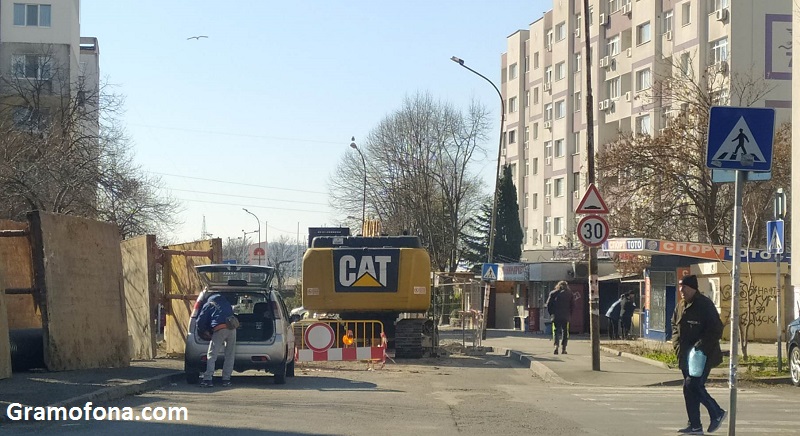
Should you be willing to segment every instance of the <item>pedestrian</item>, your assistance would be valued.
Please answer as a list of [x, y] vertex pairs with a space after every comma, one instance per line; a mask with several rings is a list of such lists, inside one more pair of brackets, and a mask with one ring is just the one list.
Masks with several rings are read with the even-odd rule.
[[621, 312], [626, 295], [624, 294], [612, 304], [607, 311], [605, 315], [608, 319], [608, 324], [609, 340], [616, 340], [620, 338], [619, 333], [620, 318]]
[[623, 303], [620, 315], [620, 322], [623, 339], [630, 339], [631, 335], [632, 319], [634, 312], [637, 307], [634, 300], [635, 294], [632, 290], [626, 294], [626, 298]]
[[[726, 417], [727, 413], [706, 390], [705, 384], [711, 369], [722, 363], [722, 355], [720, 344], [723, 328], [723, 324], [714, 303], [698, 290], [697, 275], [687, 275], [678, 283], [682, 299], [676, 306], [672, 319], [672, 342], [684, 378], [683, 392], [688, 420], [688, 426], [677, 431], [681, 434], [703, 435], [700, 410], [701, 403], [707, 409], [711, 421], [707, 431], [711, 433], [717, 430]], [[700, 377], [692, 377], [689, 373], [688, 356], [694, 347], [706, 354], [706, 361], [703, 373]]]
[[217, 357], [224, 352], [224, 360], [222, 374], [222, 387], [231, 386], [231, 376], [233, 371], [236, 341], [236, 322], [232, 307], [229, 301], [222, 294], [213, 294], [207, 301], [201, 309], [198, 319], [198, 332], [205, 331], [212, 332], [207, 355], [207, 365], [200, 387], [213, 387], [213, 375], [215, 371]]
[[567, 345], [569, 333], [569, 323], [574, 307], [574, 302], [572, 293], [570, 292], [566, 281], [560, 281], [550, 293], [547, 300], [546, 305], [548, 311], [551, 316], [552, 324], [554, 345], [555, 349], [553, 354], [559, 355], [559, 342], [560, 342], [562, 354], [567, 354]]

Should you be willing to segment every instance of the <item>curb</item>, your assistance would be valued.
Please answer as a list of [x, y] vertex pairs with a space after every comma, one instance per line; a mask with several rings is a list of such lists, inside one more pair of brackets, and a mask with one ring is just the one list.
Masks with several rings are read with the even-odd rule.
[[[103, 388], [93, 392], [67, 399], [63, 401], [45, 405], [42, 407], [64, 407], [68, 409], [74, 407], [83, 407], [87, 402], [98, 403], [107, 402], [123, 398], [131, 395], [135, 395], [157, 389], [170, 383], [175, 383], [182, 379], [184, 372], [174, 372], [134, 382]], [[0, 422], [5, 423], [28, 422], [30, 421], [15, 421], [7, 418], [4, 411], [0, 417]]]
[[646, 358], [641, 356], [621, 351], [601, 345], [600, 350], [610, 354], [615, 355], [619, 357], [624, 357], [644, 363], [659, 367], [666, 369], [674, 369], [669, 366], [665, 363]]
[[532, 373], [546, 382], [568, 385], [576, 385], [576, 383], [569, 382], [560, 377], [559, 375], [545, 365], [535, 360], [534, 355], [525, 354], [519, 351], [502, 348], [498, 348], [498, 351], [508, 358], [519, 361], [525, 366], [527, 366]]

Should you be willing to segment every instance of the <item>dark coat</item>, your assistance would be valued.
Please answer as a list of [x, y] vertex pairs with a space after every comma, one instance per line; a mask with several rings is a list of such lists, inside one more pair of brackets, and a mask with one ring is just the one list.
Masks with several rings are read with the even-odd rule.
[[624, 304], [622, 298], [614, 302], [609, 308], [606, 313], [606, 317], [615, 321], [620, 319], [621, 313], [622, 308]]
[[561, 323], [569, 322], [574, 308], [574, 302], [572, 293], [568, 290], [553, 289], [549, 295], [546, 304], [547, 309], [554, 321]]
[[228, 317], [234, 315], [232, 306], [224, 296], [220, 294], [212, 294], [201, 309], [197, 323], [197, 328], [199, 332], [205, 332], [217, 330], [224, 326]]
[[722, 354], [720, 346], [720, 340], [722, 336], [723, 326], [720, 315], [712, 301], [698, 291], [691, 302], [687, 304], [685, 300], [681, 300], [676, 306], [672, 319], [672, 343], [681, 369], [688, 369], [688, 354], [692, 347], [698, 347], [707, 357], [706, 368], [712, 368], [718, 366], [722, 361]]
[[622, 305], [622, 309], [620, 313], [620, 318], [624, 320], [631, 321], [636, 307], [636, 304], [630, 299], [626, 299]]

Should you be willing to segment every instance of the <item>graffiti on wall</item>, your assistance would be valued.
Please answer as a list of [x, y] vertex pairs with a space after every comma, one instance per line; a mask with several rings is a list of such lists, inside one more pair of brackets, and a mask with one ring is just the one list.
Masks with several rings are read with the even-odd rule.
[[[755, 328], [764, 325], [775, 325], [777, 317], [776, 311], [767, 311], [769, 304], [775, 301], [777, 292], [775, 286], [759, 286], [758, 284], [741, 282], [739, 294], [740, 310], [740, 325], [744, 328], [751, 327]], [[722, 287], [721, 296], [723, 301], [731, 301], [731, 285], [727, 284]]]
[[766, 28], [765, 49], [766, 58], [765, 61], [765, 78], [776, 80], [791, 80], [792, 60], [792, 16], [789, 14], [765, 14], [766, 21], [765, 24]]

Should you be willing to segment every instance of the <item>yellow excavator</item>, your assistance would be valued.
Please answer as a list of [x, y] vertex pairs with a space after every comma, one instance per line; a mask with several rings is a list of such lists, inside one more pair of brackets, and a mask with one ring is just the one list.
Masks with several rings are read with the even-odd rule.
[[[380, 320], [383, 324], [389, 347], [395, 349], [395, 358], [421, 358], [426, 350], [434, 346], [433, 342], [436, 338], [434, 323], [425, 316], [431, 304], [431, 269], [429, 253], [422, 246], [418, 236], [315, 236], [303, 258], [302, 273], [302, 306], [311, 313], [336, 314], [340, 320]], [[373, 226], [372, 233], [366, 224], [363, 234], [378, 233]]]

